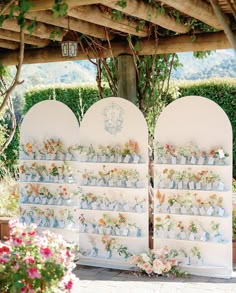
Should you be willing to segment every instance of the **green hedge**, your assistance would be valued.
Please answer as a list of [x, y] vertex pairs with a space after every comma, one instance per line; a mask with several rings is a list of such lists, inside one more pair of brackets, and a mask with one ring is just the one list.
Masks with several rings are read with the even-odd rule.
[[236, 178], [236, 79], [210, 79], [208, 80], [199, 81], [191, 82], [184, 82], [179, 84], [180, 97], [194, 95], [202, 96], [210, 99], [218, 104], [225, 112], [228, 116], [232, 126], [233, 132], [233, 177]]
[[[95, 85], [82, 85], [78, 86], [71, 86], [63, 87], [59, 86], [51, 87], [35, 88], [25, 94], [25, 102], [23, 112], [25, 115], [31, 107], [35, 105], [35, 104], [44, 100], [57, 100], [67, 105], [73, 112], [76, 116], [79, 122], [80, 122], [84, 114], [92, 104], [99, 100], [98, 91]], [[109, 89], [105, 88], [104, 91], [105, 96], [109, 96], [110, 92]]]

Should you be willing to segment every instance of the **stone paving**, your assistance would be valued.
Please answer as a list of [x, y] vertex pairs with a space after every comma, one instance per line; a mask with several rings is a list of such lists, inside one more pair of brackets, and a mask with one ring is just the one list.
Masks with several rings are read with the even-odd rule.
[[211, 293], [209, 292], [218, 293], [236, 293], [236, 272], [234, 272], [232, 279], [226, 279], [192, 276], [184, 278], [171, 279], [162, 277], [155, 278], [143, 277], [137, 277], [132, 272], [110, 269], [98, 268], [86, 266], [79, 266], [75, 272], [79, 279], [72, 293], [147, 293]]

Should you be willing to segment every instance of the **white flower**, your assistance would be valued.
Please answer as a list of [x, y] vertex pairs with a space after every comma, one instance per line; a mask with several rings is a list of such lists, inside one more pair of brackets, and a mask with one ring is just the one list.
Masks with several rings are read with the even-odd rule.
[[151, 262], [151, 261], [150, 257], [145, 253], [142, 253], [141, 256], [144, 262]]

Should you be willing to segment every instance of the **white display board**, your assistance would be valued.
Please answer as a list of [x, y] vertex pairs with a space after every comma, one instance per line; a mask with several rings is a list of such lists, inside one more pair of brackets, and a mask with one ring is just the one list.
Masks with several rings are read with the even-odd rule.
[[154, 189], [155, 193], [154, 208], [154, 248], [166, 246], [177, 250], [179, 260], [184, 270], [197, 275], [230, 278], [232, 274], [232, 143], [232, 129], [228, 118], [222, 109], [215, 103], [208, 99], [197, 96], [188, 96], [176, 100], [166, 107], [157, 120], [155, 131], [155, 140]]
[[149, 236], [148, 225], [148, 134], [146, 122], [142, 114], [135, 105], [124, 99], [116, 97], [102, 99], [94, 104], [86, 113], [81, 123], [80, 130], [81, 157], [80, 168], [80, 183], [82, 190], [80, 217], [80, 248], [81, 254], [80, 263], [95, 266], [129, 269], [130, 265], [125, 258], [130, 253], [139, 253], [147, 249]]
[[79, 242], [79, 227], [78, 223], [79, 207], [79, 198], [80, 190], [78, 184], [78, 165], [77, 158], [75, 154], [79, 139], [79, 128], [77, 120], [72, 111], [63, 103], [53, 100], [48, 100], [39, 103], [32, 107], [25, 116], [21, 126], [20, 137], [20, 181], [19, 179], [21, 221], [27, 224], [36, 223], [39, 230], [44, 230], [49, 229], [56, 233], [61, 234], [67, 241]]

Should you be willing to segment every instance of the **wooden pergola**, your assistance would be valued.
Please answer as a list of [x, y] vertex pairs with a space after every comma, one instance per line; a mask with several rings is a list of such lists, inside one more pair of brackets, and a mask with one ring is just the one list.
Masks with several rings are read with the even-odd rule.
[[[54, 0], [32, 0], [33, 5], [26, 15], [28, 25], [35, 17], [37, 22], [32, 35], [25, 29], [25, 41], [24, 64], [64, 61], [69, 60], [79, 60], [97, 57], [89, 46], [83, 45], [82, 35], [99, 45], [99, 55], [105, 58], [119, 55], [131, 54], [131, 49], [126, 37], [132, 37], [132, 45], [137, 44], [136, 55], [149, 55], [178, 52], [199, 51], [232, 48], [236, 49], [236, 4], [236, 0], [172, 0], [152, 1], [152, 5], [147, 4], [151, 1], [137, 0], [128, 0], [124, 1], [112, 0], [67, 0], [68, 7], [67, 16], [55, 18], [52, 12]], [[20, 29], [14, 17], [4, 21], [0, 31], [0, 62], [4, 65], [15, 65], [18, 61], [20, 41]], [[78, 45], [78, 53], [76, 57], [62, 57], [61, 50], [61, 41], [73, 31], [73, 37], [80, 41]], [[4, 5], [0, 6], [1, 14], [8, 15], [10, 11]], [[61, 32], [52, 41], [51, 37], [51, 31]], [[209, 33], [201, 29], [204, 25], [209, 26]], [[198, 26], [193, 27], [193, 23], [198, 23]]]

